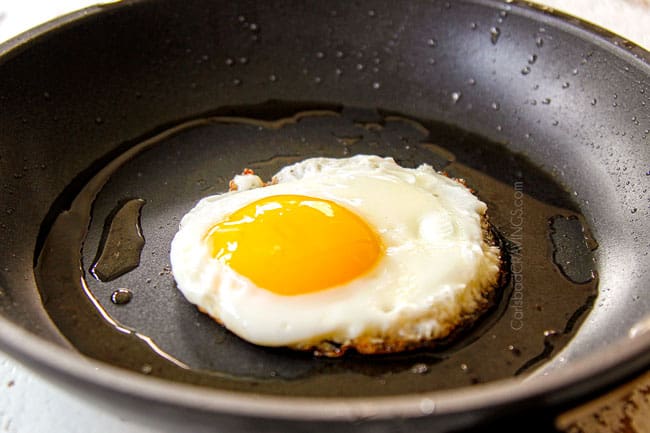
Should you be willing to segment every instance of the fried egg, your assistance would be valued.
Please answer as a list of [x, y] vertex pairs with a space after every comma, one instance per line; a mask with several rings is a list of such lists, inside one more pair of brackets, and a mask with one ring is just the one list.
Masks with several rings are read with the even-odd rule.
[[192, 303], [244, 340], [263, 346], [284, 346], [337, 357], [351, 347], [362, 353], [388, 353], [411, 349], [443, 339], [475, 318], [489, 306], [500, 276], [500, 251], [491, 238], [486, 216], [487, 207], [462, 183], [444, 176], [425, 164], [413, 169], [401, 167], [391, 158], [359, 154], [346, 159], [313, 158], [282, 168], [268, 185], [248, 170], [233, 179], [230, 192], [203, 198], [183, 218], [171, 245], [171, 268], [179, 290]]

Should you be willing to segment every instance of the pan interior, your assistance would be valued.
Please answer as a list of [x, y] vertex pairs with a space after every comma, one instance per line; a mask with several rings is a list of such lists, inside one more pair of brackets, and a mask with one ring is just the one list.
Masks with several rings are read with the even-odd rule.
[[[137, 144], [123, 145], [106, 162], [88, 169], [97, 175], [56, 203], [71, 202], [70, 209], [54, 206], [50, 211], [52, 224], [43, 224], [36, 261], [36, 277], [45, 308], [63, 335], [83, 354], [130, 370], [177, 381], [260, 393], [323, 396], [388, 395], [453, 388], [530, 373], [553, 356], [571, 339], [596, 296], [597, 280], [592, 254], [597, 245], [570, 194], [525, 158], [483, 138], [442, 123], [411, 118], [387, 111], [327, 105], [304, 107], [288, 103], [276, 102], [212, 113], [174, 126]], [[169, 246], [181, 218], [202, 197], [225, 192], [232, 176], [249, 167], [266, 180], [285, 165], [313, 156], [345, 157], [355, 154], [392, 155], [402, 166], [413, 167], [425, 162], [465, 181], [487, 205], [491, 220], [503, 243], [507, 281], [500, 289], [497, 304], [470, 328], [443, 347], [389, 356], [348, 355], [341, 359], [321, 359], [288, 350], [257, 347], [241, 340], [192, 307], [176, 288], [169, 264]], [[97, 262], [113, 239], [122, 236], [122, 254], [139, 250], [138, 225], [145, 244], [129, 263], [108, 263], [104, 276], [97, 274]]]

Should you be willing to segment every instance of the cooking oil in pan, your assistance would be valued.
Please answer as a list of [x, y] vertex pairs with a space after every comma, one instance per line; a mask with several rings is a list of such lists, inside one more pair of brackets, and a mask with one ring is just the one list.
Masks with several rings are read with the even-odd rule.
[[111, 295], [111, 303], [118, 305], [124, 305], [130, 302], [133, 296], [132, 291], [126, 288], [120, 288], [113, 291]]
[[[527, 160], [494, 143], [444, 124], [417, 121], [394, 113], [335, 107], [297, 111], [296, 106], [275, 104], [217, 113], [184, 123], [135, 145], [102, 168], [75, 196], [69, 209], [62, 211], [45, 234], [35, 272], [45, 307], [61, 331], [82, 354], [134, 371], [181, 382], [261, 393], [328, 396], [386, 395], [459, 387], [528, 373], [556, 354], [576, 331], [597, 295], [597, 277], [593, 260], [594, 243], [584, 219], [566, 191]], [[342, 157], [362, 153], [392, 156], [403, 166], [413, 167], [425, 162], [464, 180], [488, 206], [489, 217], [502, 243], [507, 279], [499, 290], [496, 305], [474, 324], [443, 347], [387, 356], [362, 356], [351, 353], [340, 359], [322, 359], [288, 350], [257, 347], [238, 338], [190, 305], [176, 288], [169, 264], [169, 246], [182, 216], [203, 196], [227, 191], [227, 180], [247, 166], [266, 179], [285, 165], [313, 156]], [[139, 258], [139, 265], [105, 262], [111, 251]], [[114, 243], [120, 225], [128, 229], [127, 243]], [[146, 213], [139, 213], [146, 200]], [[133, 234], [144, 234], [145, 242]], [[131, 294], [119, 292], [127, 286]]]
[[96, 259], [90, 268], [90, 273], [97, 279], [104, 282], [111, 281], [138, 266], [140, 261], [140, 256], [144, 241], [139, 221], [141, 209], [145, 202], [141, 199], [131, 199], [121, 204], [109, 215]]
[[590, 281], [594, 278], [591, 267], [593, 264], [593, 258], [591, 253], [597, 248], [597, 243], [586, 229], [586, 225], [575, 216], [568, 217], [558, 216], [554, 216], [549, 220], [551, 241], [553, 245], [553, 260], [565, 277], [576, 283], [586, 283]]

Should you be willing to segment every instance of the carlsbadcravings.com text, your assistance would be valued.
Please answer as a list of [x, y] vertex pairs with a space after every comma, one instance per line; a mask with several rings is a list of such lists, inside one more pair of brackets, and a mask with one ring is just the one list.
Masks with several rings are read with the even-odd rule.
[[517, 331], [522, 329], [524, 325], [524, 314], [523, 310], [524, 300], [524, 287], [522, 258], [523, 252], [523, 222], [524, 218], [523, 185], [522, 181], [514, 182], [513, 208], [510, 212], [510, 224], [511, 232], [509, 239], [512, 245], [511, 256], [511, 275], [513, 286], [513, 291], [510, 300], [511, 317], [510, 324], [511, 329]]

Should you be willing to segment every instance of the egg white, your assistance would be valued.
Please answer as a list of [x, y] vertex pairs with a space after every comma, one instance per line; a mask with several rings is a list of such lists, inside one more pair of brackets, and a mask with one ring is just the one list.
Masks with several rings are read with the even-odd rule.
[[[475, 312], [485, 307], [485, 299], [497, 284], [500, 261], [499, 248], [485, 242], [482, 221], [487, 207], [463, 185], [436, 172], [431, 166], [424, 164], [415, 169], [401, 168], [392, 158], [358, 155], [347, 159], [312, 158], [284, 168], [274, 176], [272, 185], [260, 188], [261, 182], [240, 177], [237, 191], [203, 198], [183, 219], [171, 246], [172, 271], [178, 287], [188, 300], [242, 338], [258, 345], [305, 347], [327, 340], [345, 344], [360, 338], [375, 341], [387, 338], [415, 341], [443, 338]], [[384, 257], [367, 273], [345, 284], [321, 291], [292, 296], [279, 295], [258, 287], [248, 279], [212, 257], [204, 240], [206, 233], [217, 223], [247, 204], [265, 197], [281, 194], [296, 194], [331, 200], [358, 214], [379, 234], [386, 248]]]

